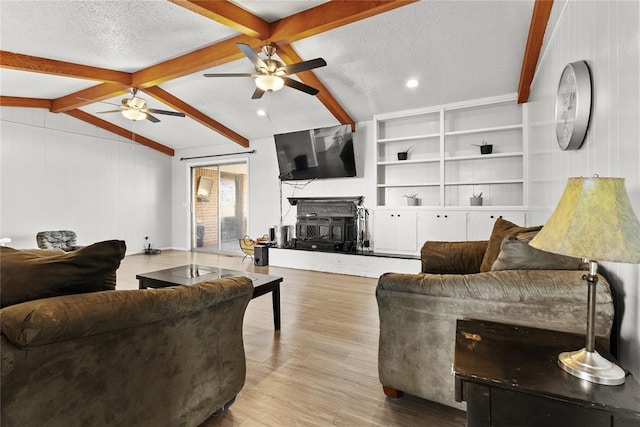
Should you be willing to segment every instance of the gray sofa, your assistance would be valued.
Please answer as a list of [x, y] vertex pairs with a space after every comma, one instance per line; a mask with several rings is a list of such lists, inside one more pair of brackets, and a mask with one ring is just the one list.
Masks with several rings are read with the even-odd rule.
[[[220, 279], [193, 286], [179, 286], [161, 289], [117, 291], [111, 290], [69, 294], [69, 287], [64, 288], [66, 295], [42, 297], [6, 305], [1, 309], [1, 422], [2, 426], [150, 426], [196, 426], [231, 403], [244, 384], [246, 367], [242, 335], [243, 315], [254, 290], [249, 278], [236, 277]], [[51, 269], [55, 257], [71, 270], [82, 266], [67, 261], [82, 253], [83, 249], [65, 254], [47, 253], [44, 260], [30, 257], [30, 270]], [[0, 265], [10, 273], [15, 269], [15, 250], [3, 252]], [[103, 251], [101, 259], [112, 257], [102, 268], [107, 269], [119, 266], [120, 252], [109, 255]], [[13, 284], [3, 282], [3, 289]], [[94, 270], [96, 276], [103, 274]]]
[[[387, 396], [398, 397], [404, 392], [446, 405], [464, 409], [464, 404], [455, 402], [452, 369], [454, 350], [456, 320], [466, 318], [487, 320], [584, 334], [586, 326], [587, 289], [582, 277], [585, 271], [579, 271], [581, 260], [544, 253], [529, 247], [527, 243], [538, 229], [528, 229], [500, 220], [496, 225], [490, 241], [462, 242], [426, 242], [422, 249], [422, 272], [418, 274], [387, 273], [379, 278], [376, 292], [380, 321], [379, 356], [379, 379]], [[601, 275], [597, 290], [596, 335], [607, 345], [613, 321], [614, 309], [609, 284]]]

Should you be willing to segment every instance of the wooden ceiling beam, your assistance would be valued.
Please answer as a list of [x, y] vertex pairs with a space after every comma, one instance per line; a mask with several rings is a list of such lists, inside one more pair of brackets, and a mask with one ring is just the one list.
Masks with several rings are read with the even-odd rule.
[[212, 119], [183, 101], [157, 86], [144, 89], [144, 91], [159, 101], [175, 109], [184, 113], [189, 117], [203, 125], [211, 129], [245, 148], [249, 147], [249, 140], [220, 123]]
[[133, 132], [96, 117], [81, 110], [73, 110], [65, 111], [65, 113], [75, 118], [103, 129], [135, 142], [163, 153], [170, 156], [174, 156], [174, 150], [171, 148], [144, 137]]
[[238, 43], [245, 43], [256, 49], [260, 48], [264, 43], [262, 41], [243, 35], [241, 35], [197, 50], [173, 59], [152, 66], [134, 73], [132, 77], [132, 86], [142, 89], [157, 85], [187, 75], [236, 60], [240, 59], [245, 57], [235, 44]]
[[534, 6], [526, 46], [521, 71], [518, 90], [518, 103], [527, 103], [530, 93], [530, 88], [535, 72], [543, 42], [545, 33], [553, 4], [553, 0], [536, 0]]
[[[330, 2], [277, 21], [271, 24], [271, 36], [268, 41], [280, 43], [289, 43], [363, 19], [403, 6], [416, 2], [418, 0], [389, 0], [383, 1], [349, 0]], [[244, 43], [249, 45], [257, 52], [266, 42], [243, 34], [203, 48], [133, 73], [132, 80], [132, 86], [142, 89], [213, 67], [221, 65], [245, 57], [237, 47], [235, 43]]]
[[0, 106], [13, 107], [36, 108], [40, 108], [51, 109], [52, 105], [52, 101], [48, 99], [36, 98], [15, 97], [9, 96], [0, 96]]
[[124, 72], [61, 61], [26, 55], [4, 51], [0, 51], [0, 67], [17, 70], [77, 78], [105, 82], [130, 85], [131, 79], [131, 74]]
[[80, 107], [86, 105], [97, 102], [127, 93], [129, 90], [129, 86], [115, 83], [103, 83], [53, 100], [53, 104], [51, 111], [55, 113], [66, 112]]
[[228, 1], [192, 0], [169, 0], [173, 3], [233, 29], [245, 35], [263, 40], [267, 39], [270, 35], [270, 25], [267, 21]]
[[377, 1], [355, 0], [347, 0], [345, 1], [331, 1], [277, 21], [271, 24], [271, 36], [269, 40], [276, 43], [290, 43], [334, 29], [364, 19], [413, 3], [418, 0], [393, 0]]
[[[351, 125], [352, 131], [355, 131], [355, 123], [354, 121], [312, 71], [298, 72], [296, 76], [304, 83], [310, 86], [314, 87], [320, 91], [316, 96], [318, 99], [340, 123]], [[303, 61], [290, 44], [282, 44], [278, 46], [278, 55], [285, 63], [290, 64]]]

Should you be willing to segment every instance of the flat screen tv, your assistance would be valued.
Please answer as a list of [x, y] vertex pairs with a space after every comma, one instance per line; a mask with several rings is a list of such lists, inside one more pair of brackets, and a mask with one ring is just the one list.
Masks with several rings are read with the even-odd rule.
[[281, 181], [294, 180], [303, 180], [332, 178], [355, 177], [356, 173], [353, 139], [350, 125], [338, 125], [334, 126], [274, 135], [276, 149], [279, 168], [279, 177]]

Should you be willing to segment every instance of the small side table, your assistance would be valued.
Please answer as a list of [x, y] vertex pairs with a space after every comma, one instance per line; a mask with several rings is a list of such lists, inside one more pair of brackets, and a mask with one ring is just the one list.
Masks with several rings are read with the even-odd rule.
[[[557, 366], [557, 355], [561, 352], [583, 348], [585, 341], [584, 336], [560, 332], [476, 320], [458, 320], [457, 325], [454, 364], [456, 401], [467, 401], [467, 427], [601, 427], [640, 427], [640, 386], [632, 376], [628, 375], [624, 384], [619, 386], [608, 386], [591, 383], [569, 375]], [[602, 356], [613, 360], [606, 350], [598, 349]]]

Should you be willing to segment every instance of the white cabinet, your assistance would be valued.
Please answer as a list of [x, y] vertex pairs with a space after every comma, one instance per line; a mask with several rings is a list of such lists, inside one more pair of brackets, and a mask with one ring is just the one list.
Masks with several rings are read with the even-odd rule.
[[446, 211], [433, 211], [430, 210], [417, 212], [417, 227], [418, 245], [420, 248], [425, 241], [461, 241], [466, 240], [467, 220], [466, 212]]
[[[376, 147], [376, 205], [390, 207], [406, 205], [404, 195], [417, 194], [421, 206], [438, 207], [454, 207], [469, 206], [469, 198], [474, 194], [483, 193], [484, 206], [523, 206], [526, 199], [525, 176], [525, 156], [527, 139], [524, 125], [525, 107], [517, 103], [514, 95], [510, 95], [430, 108], [374, 116], [374, 136]], [[482, 155], [479, 146], [484, 143], [492, 145], [492, 153]], [[398, 160], [397, 153], [410, 148], [407, 160]]]
[[373, 245], [376, 252], [383, 252], [406, 254], [414, 254], [417, 250], [417, 243], [416, 212], [409, 210], [375, 210], [373, 220]]
[[466, 240], [488, 240], [490, 236], [495, 222], [498, 217], [512, 222], [520, 226], [525, 226], [525, 213], [521, 211], [497, 211], [472, 211], [468, 213], [468, 218], [467, 236]]

